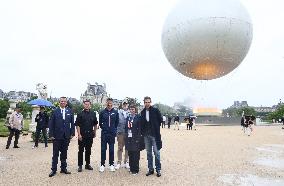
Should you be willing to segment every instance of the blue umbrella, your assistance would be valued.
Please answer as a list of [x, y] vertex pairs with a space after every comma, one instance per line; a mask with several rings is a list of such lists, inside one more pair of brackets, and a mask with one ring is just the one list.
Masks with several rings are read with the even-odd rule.
[[43, 106], [51, 107], [54, 106], [50, 101], [43, 99], [35, 99], [30, 101], [26, 104], [34, 105]]

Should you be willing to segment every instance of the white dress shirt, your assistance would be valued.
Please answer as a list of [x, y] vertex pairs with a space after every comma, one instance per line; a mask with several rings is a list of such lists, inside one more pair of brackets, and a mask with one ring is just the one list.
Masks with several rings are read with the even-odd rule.
[[149, 110], [146, 110], [146, 121], [149, 122]]

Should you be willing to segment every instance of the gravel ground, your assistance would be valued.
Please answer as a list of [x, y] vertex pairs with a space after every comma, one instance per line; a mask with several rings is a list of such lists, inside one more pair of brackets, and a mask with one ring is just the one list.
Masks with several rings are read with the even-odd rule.
[[83, 170], [82, 174], [77, 172], [77, 139], [72, 139], [69, 146], [68, 157], [68, 170], [72, 172], [71, 176], [58, 173], [52, 178], [48, 177], [51, 165], [52, 145], [50, 143], [48, 148], [44, 148], [44, 144], [39, 144], [39, 148], [33, 150], [30, 136], [21, 136], [19, 142], [20, 149], [11, 148], [7, 150], [5, 148], [7, 138], [0, 138], [0, 185], [6, 186], [11, 185], [80, 185], [168, 185], [255, 185], [250, 182], [245, 182], [251, 184], [243, 184], [239, 182], [234, 183], [228, 181], [228, 177], [234, 177], [235, 180], [242, 176], [249, 175], [254, 178], [267, 178], [280, 181], [284, 180], [284, 173], [283, 166], [271, 167], [265, 165], [254, 163], [257, 159], [270, 156], [264, 153], [273, 152], [273, 150], [262, 149], [269, 144], [280, 149], [277, 153], [277, 158], [283, 162], [284, 156], [284, 130], [279, 126], [267, 127], [269, 126], [256, 127], [251, 136], [245, 136], [242, 132], [239, 126], [199, 126], [196, 131], [188, 131], [183, 128], [180, 130], [166, 129], [162, 129], [163, 149], [161, 150], [162, 168], [162, 177], [151, 176], [147, 177], [145, 175], [147, 168], [146, 152], [142, 150], [140, 164], [140, 172], [137, 176], [130, 175], [126, 169], [121, 169], [115, 172], [110, 172], [107, 168], [104, 173], [99, 173], [98, 168], [100, 160], [100, 134], [95, 140], [93, 146], [91, 159], [92, 165], [95, 169], [92, 171]]

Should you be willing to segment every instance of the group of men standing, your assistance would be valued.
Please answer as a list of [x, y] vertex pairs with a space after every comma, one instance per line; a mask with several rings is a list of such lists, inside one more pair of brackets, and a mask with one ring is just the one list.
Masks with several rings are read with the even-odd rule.
[[[134, 105], [130, 105], [129, 108], [127, 103], [123, 103], [122, 108], [118, 111], [113, 108], [113, 100], [108, 97], [106, 104], [106, 108], [101, 111], [99, 115], [99, 123], [94, 112], [90, 110], [91, 104], [89, 100], [83, 101], [84, 109], [78, 114], [75, 123], [72, 110], [66, 107], [67, 103], [66, 97], [60, 97], [60, 107], [54, 110], [49, 121], [49, 136], [53, 141], [53, 152], [51, 174], [50, 172], [49, 177], [53, 177], [57, 171], [58, 158], [60, 152], [61, 169], [60, 173], [69, 174], [71, 173], [67, 170], [67, 152], [70, 141], [75, 135], [75, 125], [78, 133], [78, 172], [82, 172], [83, 160], [83, 154], [85, 150], [85, 169], [89, 170], [93, 170], [90, 164], [90, 157], [93, 140], [96, 136], [97, 124], [101, 129], [101, 165], [99, 169], [100, 172], [105, 172], [106, 160], [107, 145], [109, 152], [109, 168], [111, 172], [122, 167], [129, 168], [131, 173], [135, 175], [139, 172], [140, 151], [146, 147], [148, 164], [148, 171], [146, 175], [147, 176], [154, 174], [153, 157], [153, 151], [155, 156], [155, 166], [158, 178], [161, 174], [160, 150], [162, 147], [162, 143], [160, 131], [160, 127], [162, 122], [162, 117], [160, 112], [158, 109], [151, 106], [151, 97], [144, 97], [144, 104], [145, 108], [137, 115], [137, 109]], [[115, 138], [117, 138], [118, 146], [117, 156], [118, 160], [116, 166], [114, 164], [114, 150]], [[123, 149], [125, 149], [125, 153], [123, 161], [122, 160]]]

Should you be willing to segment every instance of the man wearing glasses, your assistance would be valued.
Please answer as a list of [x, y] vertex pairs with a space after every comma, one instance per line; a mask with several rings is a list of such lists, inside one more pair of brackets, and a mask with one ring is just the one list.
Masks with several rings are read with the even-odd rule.
[[162, 149], [162, 144], [160, 131], [160, 127], [163, 120], [160, 112], [158, 109], [151, 106], [151, 98], [147, 96], [147, 97], [144, 98], [144, 104], [145, 108], [141, 111], [141, 130], [142, 134], [144, 137], [145, 146], [147, 151], [148, 169], [146, 176], [150, 176], [150, 175], [154, 174], [152, 149], [153, 149], [155, 157], [155, 166], [157, 174], [157, 178], [161, 176], [161, 172], [160, 151], [161, 147]]

